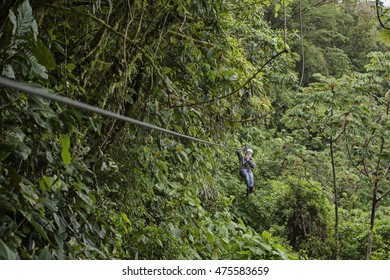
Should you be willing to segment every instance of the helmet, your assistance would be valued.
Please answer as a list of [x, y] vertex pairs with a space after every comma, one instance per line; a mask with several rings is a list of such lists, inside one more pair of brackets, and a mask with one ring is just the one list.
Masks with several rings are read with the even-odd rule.
[[252, 149], [248, 149], [247, 148], [246, 153], [249, 153], [253, 155], [253, 150]]

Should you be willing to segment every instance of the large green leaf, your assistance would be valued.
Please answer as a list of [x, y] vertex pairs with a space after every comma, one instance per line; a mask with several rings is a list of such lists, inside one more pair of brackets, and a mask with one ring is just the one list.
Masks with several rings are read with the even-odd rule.
[[33, 54], [36, 58], [38, 63], [46, 68], [46, 69], [51, 70], [55, 69], [56, 65], [55, 59], [54, 58], [52, 54], [43, 43], [39, 40], [38, 41], [37, 39], [36, 44], [32, 45], [30, 49]]
[[14, 24], [14, 35], [15, 35], [22, 38], [31, 33], [31, 31], [33, 35], [35, 40], [38, 33], [38, 28], [37, 23], [33, 15], [33, 12], [31, 7], [29, 3], [29, 1], [24, 1], [19, 7], [17, 11], [16, 22], [16, 27]]
[[61, 143], [62, 148], [61, 153], [61, 157], [63, 162], [65, 166], [69, 165], [71, 161], [71, 156], [69, 151], [70, 145], [70, 139], [69, 135], [65, 134], [60, 134], [59, 139]]
[[18, 254], [12, 250], [4, 243], [2, 239], [0, 239], [0, 259], [9, 260], [15, 260], [19, 259]]

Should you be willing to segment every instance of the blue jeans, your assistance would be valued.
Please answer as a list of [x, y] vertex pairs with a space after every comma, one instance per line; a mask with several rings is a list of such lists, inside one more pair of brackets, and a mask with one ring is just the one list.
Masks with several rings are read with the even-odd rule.
[[252, 170], [245, 169], [241, 169], [240, 172], [241, 177], [243, 177], [248, 188], [253, 187], [254, 185], [254, 181], [253, 174]]

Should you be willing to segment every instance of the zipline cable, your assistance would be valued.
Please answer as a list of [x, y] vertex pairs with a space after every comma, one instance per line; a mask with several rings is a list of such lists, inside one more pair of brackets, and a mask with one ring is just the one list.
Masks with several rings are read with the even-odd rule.
[[210, 145], [216, 146], [228, 149], [236, 149], [236, 148], [204, 140], [183, 134], [170, 130], [166, 129], [147, 123], [131, 118], [100, 108], [78, 101], [59, 95], [52, 94], [45, 88], [39, 87], [35, 87], [7, 78], [0, 76], [0, 86], [17, 90], [25, 93], [29, 95], [36, 96], [47, 99], [66, 105], [83, 110], [93, 112], [104, 116], [122, 121], [147, 128], [153, 130], [161, 131], [161, 132], [173, 135], [177, 137]]

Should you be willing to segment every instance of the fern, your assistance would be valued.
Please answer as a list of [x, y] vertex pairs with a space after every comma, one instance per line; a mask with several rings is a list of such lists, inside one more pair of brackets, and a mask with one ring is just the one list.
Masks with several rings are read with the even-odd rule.
[[30, 73], [38, 76], [44, 78], [42, 79], [46, 79], [48, 78], [47, 69], [42, 65], [38, 62], [38, 60], [32, 52], [26, 49], [24, 51], [25, 58], [27, 63], [31, 66], [30, 71]]
[[38, 26], [32, 12], [32, 9], [28, 1], [24, 1], [19, 7], [17, 12], [17, 16], [13, 15], [13, 17], [11, 14], [14, 14], [10, 11], [10, 16], [14, 18], [14, 26], [13, 35], [17, 38], [25, 38], [29, 36], [33, 35], [34, 41], [36, 41], [38, 32]]
[[11, 10], [9, 12], [8, 18], [12, 26], [12, 34], [11, 32], [11, 27], [8, 34], [3, 34], [4, 38], [10, 38], [6, 51], [6, 55], [2, 62], [4, 66], [1, 74], [11, 78], [15, 78], [15, 73], [16, 69], [23, 69], [22, 74], [29, 77], [37, 77], [45, 79], [48, 79], [47, 69], [55, 69], [55, 62], [53, 56], [38, 38], [38, 26], [33, 14], [32, 8], [27, 0], [18, 7], [15, 13]]

